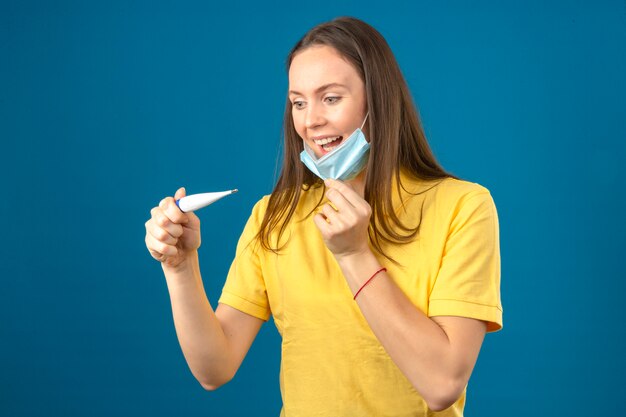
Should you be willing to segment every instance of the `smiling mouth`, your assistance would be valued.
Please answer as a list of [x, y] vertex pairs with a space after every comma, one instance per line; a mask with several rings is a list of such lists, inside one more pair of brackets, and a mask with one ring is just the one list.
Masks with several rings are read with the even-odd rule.
[[314, 143], [322, 149], [325, 154], [330, 152], [340, 145], [343, 139], [343, 136], [337, 136], [335, 137], [330, 137], [322, 139], [314, 140]]

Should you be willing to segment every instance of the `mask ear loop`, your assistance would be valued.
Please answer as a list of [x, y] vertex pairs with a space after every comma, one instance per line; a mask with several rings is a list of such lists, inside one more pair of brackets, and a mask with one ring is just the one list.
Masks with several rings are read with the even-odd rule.
[[369, 113], [369, 111], [366, 115], [364, 120], [360, 128], [360, 130], [362, 130], [365, 124], [365, 123], [367, 120]]

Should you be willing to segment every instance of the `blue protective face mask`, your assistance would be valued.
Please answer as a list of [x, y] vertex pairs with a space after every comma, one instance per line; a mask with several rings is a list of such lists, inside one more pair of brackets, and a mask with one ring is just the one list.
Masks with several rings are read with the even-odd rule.
[[357, 129], [335, 149], [319, 158], [318, 159], [313, 150], [304, 142], [304, 149], [300, 155], [300, 159], [309, 169], [312, 172], [323, 180], [330, 178], [344, 181], [349, 180], [355, 177], [362, 171], [366, 164], [368, 159], [370, 146], [361, 130], [367, 119], [367, 115], [361, 127]]

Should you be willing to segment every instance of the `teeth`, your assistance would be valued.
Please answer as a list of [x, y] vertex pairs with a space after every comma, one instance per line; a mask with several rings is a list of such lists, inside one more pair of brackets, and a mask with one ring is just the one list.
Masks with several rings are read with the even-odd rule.
[[335, 141], [342, 137], [341, 136], [338, 136], [334, 137], [330, 137], [322, 139], [314, 140], [314, 142], [318, 145], [322, 146]]

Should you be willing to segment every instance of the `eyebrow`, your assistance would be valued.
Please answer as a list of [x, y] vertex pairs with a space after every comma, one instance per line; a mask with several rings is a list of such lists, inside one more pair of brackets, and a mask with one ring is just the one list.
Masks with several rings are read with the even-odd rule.
[[[335, 87], [343, 88], [347, 90], [349, 90], [349, 88], [345, 85], [338, 83], [329, 83], [321, 86], [316, 89], [315, 92], [316, 93], [332, 88], [337, 88]], [[288, 93], [289, 95], [293, 94], [298, 95], [302, 95], [302, 93], [292, 90], [291, 89]]]

